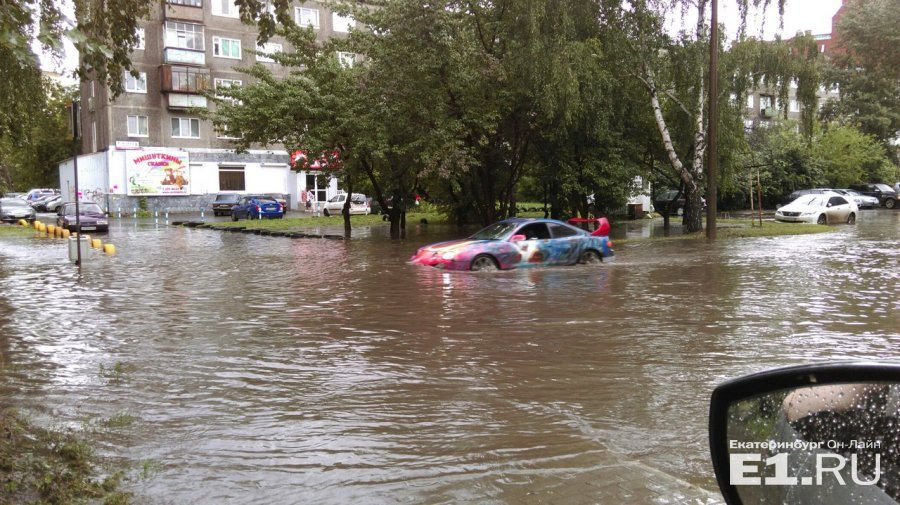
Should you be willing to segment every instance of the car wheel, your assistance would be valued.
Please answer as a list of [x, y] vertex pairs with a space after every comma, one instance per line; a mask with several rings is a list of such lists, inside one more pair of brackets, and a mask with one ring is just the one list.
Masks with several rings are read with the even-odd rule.
[[827, 223], [827, 219], [825, 215], [823, 214], [819, 216], [817, 220], [817, 224], [822, 225], [828, 224]]
[[682, 217], [684, 213], [684, 209], [683, 207], [679, 207], [676, 211], [676, 215], [680, 217]]
[[598, 264], [602, 262], [602, 257], [597, 251], [592, 249], [588, 249], [583, 252], [579, 260], [579, 263], [586, 264]]
[[473, 271], [488, 271], [497, 270], [498, 268], [496, 261], [492, 257], [488, 255], [479, 255], [474, 258], [471, 263], [470, 268]]
[[856, 217], [855, 213], [850, 213], [848, 217], [848, 219], [847, 223], [850, 225], [854, 225], [856, 222]]
[[896, 205], [896, 201], [893, 199], [888, 198], [890, 199], [886, 199], [884, 203], [885, 207], [889, 209], [893, 209]]
[[330, 215], [330, 214], [327, 208], [324, 208], [323, 210], [323, 214], [325, 217], [329, 217]]
[[231, 214], [232, 220], [233, 222], [237, 222], [239, 218], [238, 217], [236, 212], [232, 212], [232, 216]]

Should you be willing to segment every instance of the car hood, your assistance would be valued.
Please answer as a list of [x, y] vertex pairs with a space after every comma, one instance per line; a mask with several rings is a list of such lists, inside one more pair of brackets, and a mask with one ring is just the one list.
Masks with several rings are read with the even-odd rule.
[[810, 205], [805, 203], [801, 203], [793, 202], [778, 209], [779, 211], [784, 212], [813, 212], [820, 211], [826, 208], [816, 205]]
[[482, 244], [495, 243], [499, 241], [493, 240], [461, 239], [436, 243], [421, 248], [420, 251], [427, 251], [440, 253], [460, 250], [465, 248]]

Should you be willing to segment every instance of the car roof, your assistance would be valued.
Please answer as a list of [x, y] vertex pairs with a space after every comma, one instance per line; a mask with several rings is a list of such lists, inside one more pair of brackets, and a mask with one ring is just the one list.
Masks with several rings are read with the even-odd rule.
[[562, 221], [554, 219], [544, 218], [533, 218], [513, 217], [498, 221], [504, 223], [514, 223], [518, 224], [525, 223], [537, 223], [541, 222], [551, 224], [561, 224], [572, 227], [571, 225]]

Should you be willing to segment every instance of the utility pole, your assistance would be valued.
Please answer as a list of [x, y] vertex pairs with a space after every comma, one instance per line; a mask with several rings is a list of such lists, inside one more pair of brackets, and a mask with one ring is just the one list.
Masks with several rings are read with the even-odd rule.
[[718, 118], [717, 105], [718, 92], [717, 87], [717, 55], [718, 49], [717, 0], [711, 0], [710, 63], [710, 76], [708, 105], [709, 109], [708, 122], [708, 161], [706, 201], [707, 199], [707, 240], [716, 240], [717, 188], [717, 122]]

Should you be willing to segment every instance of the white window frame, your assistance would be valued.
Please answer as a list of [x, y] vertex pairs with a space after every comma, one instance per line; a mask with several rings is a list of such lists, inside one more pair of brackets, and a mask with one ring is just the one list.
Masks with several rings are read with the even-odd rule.
[[[297, 25], [302, 27], [309, 26], [313, 27], [315, 29], [320, 29], [320, 24], [319, 11], [318, 9], [303, 7], [295, 7], [295, 21]], [[304, 13], [309, 18], [309, 22], [304, 23]]]
[[279, 43], [267, 42], [262, 46], [257, 46], [257, 51], [259, 51], [256, 56], [256, 60], [260, 62], [274, 63], [276, 61], [267, 55], [283, 51], [283, 45]]
[[755, 98], [753, 94], [749, 94], [747, 98], [746, 107], [751, 109], [754, 108], [754, 102]]
[[219, 139], [238, 139], [243, 137], [240, 135], [230, 135], [228, 132], [228, 127], [226, 123], [215, 128], [216, 132], [216, 137]]
[[789, 111], [792, 112], [800, 112], [800, 105], [798, 100], [794, 98], [795, 99], [790, 99], [789, 106]]
[[338, 61], [340, 65], [344, 68], [353, 68], [355, 61], [355, 53], [349, 52], [340, 52], [340, 51], [336, 53], [337, 55]]
[[212, 14], [218, 16], [234, 18], [239, 18], [239, 11], [233, 0], [211, 0], [212, 8]]
[[[242, 87], [242, 80], [237, 79], [219, 78], [215, 78], [213, 82], [214, 88], [216, 90], [222, 87]], [[228, 98], [217, 94], [220, 98], [231, 101], [232, 103], [240, 105], [241, 101], [239, 100]], [[232, 136], [227, 138], [233, 138]]]
[[[171, 125], [172, 131], [172, 138], [200, 139], [200, 122], [199, 118], [183, 117], [172, 117], [170, 122], [178, 121], [179, 125], [179, 135], [175, 135], [175, 130], [174, 125]], [[190, 135], [191, 126], [195, 121], [197, 125], [197, 136]], [[189, 135], [183, 135], [181, 134], [184, 124], [188, 124]]]
[[[241, 39], [236, 39], [216, 36], [212, 37], [213, 47], [213, 56], [221, 58], [232, 59], [238, 60], [242, 59], [242, 50]], [[233, 43], [237, 43], [237, 56], [226, 54], [223, 53], [223, 48], [227, 46], [233, 48]]]
[[[136, 137], [145, 138], [149, 137], [149, 117], [142, 115], [128, 115], [126, 118], [126, 128], [128, 137]], [[132, 130], [132, 117], [134, 122], [135, 130]], [[143, 122], [143, 134], [141, 126]]]
[[348, 33], [351, 29], [355, 28], [356, 20], [351, 16], [344, 16], [340, 14], [336, 13], [332, 13], [332, 30], [335, 32], [344, 33]]
[[165, 26], [165, 43], [166, 47], [170, 47], [190, 50], [205, 51], [204, 32], [204, 25], [200, 24], [175, 21], [166, 21]]
[[147, 94], [147, 76], [146, 72], [139, 72], [139, 75], [136, 79], [130, 72], [126, 71], [125, 74], [124, 83], [125, 91], [129, 93], [134, 93]]
[[145, 29], [142, 27], [136, 29], [137, 42], [134, 48], [136, 50], [145, 50], [146, 46], [146, 34]]

